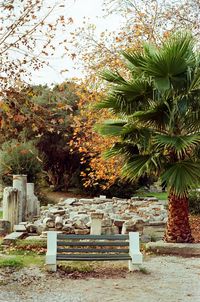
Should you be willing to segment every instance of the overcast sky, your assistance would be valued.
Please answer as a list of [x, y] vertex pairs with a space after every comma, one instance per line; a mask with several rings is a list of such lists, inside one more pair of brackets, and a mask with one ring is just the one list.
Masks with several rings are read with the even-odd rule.
[[[114, 16], [107, 18], [102, 18], [103, 14], [102, 8], [103, 0], [75, 0], [77, 1], [69, 0], [71, 1], [63, 13], [67, 18], [72, 17], [74, 21], [73, 26], [69, 27], [69, 32], [73, 30], [77, 25], [77, 27], [81, 25], [85, 17], [90, 19], [91, 23], [95, 24], [99, 32], [103, 31], [106, 29], [111, 30], [116, 30], [119, 26], [119, 21], [120, 21], [119, 17]], [[57, 53], [54, 59], [50, 59], [50, 65], [54, 68], [45, 67], [37, 72], [33, 71], [32, 76], [32, 84], [43, 84], [48, 83], [46, 84], [58, 83], [63, 82], [65, 79], [73, 77], [81, 77], [82, 75], [80, 70], [74, 70], [74, 62], [67, 57], [62, 59]], [[70, 71], [61, 75], [58, 71], [66, 68]]]

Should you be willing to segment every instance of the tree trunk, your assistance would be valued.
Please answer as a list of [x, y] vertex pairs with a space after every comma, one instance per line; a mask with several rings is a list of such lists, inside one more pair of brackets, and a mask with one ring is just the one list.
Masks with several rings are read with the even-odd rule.
[[171, 194], [170, 194], [168, 198], [169, 202], [168, 209], [168, 217], [167, 228], [164, 236], [164, 240], [167, 242], [172, 243], [192, 243], [194, 240], [191, 233], [191, 229], [189, 223], [189, 218], [188, 201], [188, 197], [181, 197]]

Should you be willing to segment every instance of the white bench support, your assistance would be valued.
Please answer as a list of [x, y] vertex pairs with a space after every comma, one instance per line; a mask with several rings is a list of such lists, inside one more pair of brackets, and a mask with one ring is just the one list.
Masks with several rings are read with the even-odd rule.
[[129, 232], [129, 255], [131, 256], [132, 260], [129, 260], [129, 271], [133, 271], [138, 269], [140, 264], [142, 264], [143, 258], [143, 256], [141, 252], [140, 253], [139, 238], [139, 232]]
[[57, 268], [56, 260], [57, 248], [57, 232], [55, 231], [48, 231], [47, 234], [47, 245], [46, 262], [46, 266], [47, 270], [52, 272], [56, 272]]

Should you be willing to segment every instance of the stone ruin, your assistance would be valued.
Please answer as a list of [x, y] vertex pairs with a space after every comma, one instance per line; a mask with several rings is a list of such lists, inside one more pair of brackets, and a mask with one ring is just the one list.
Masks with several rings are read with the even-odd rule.
[[26, 183], [26, 176], [22, 175], [15, 175], [13, 178], [13, 187], [8, 187], [4, 189], [3, 202], [3, 219], [0, 226], [1, 228], [3, 223], [19, 236], [21, 233], [22, 237], [35, 238], [46, 238], [46, 231], [53, 230], [67, 234], [79, 234], [77, 235], [93, 234], [97, 235], [104, 234], [126, 234], [132, 231], [139, 231], [143, 242], [147, 242], [162, 239], [167, 220], [167, 213], [166, 204], [154, 197], [146, 198], [133, 197], [129, 199], [123, 199], [114, 197], [110, 200], [104, 196], [89, 199], [83, 198], [82, 199], [72, 198], [61, 199], [58, 204], [49, 204], [46, 206], [39, 207], [39, 202], [37, 198], [34, 194], [34, 184]]
[[13, 187], [5, 187], [3, 194], [3, 218], [0, 222], [0, 234], [3, 235], [10, 232], [14, 230], [14, 226], [26, 221], [34, 219], [34, 217], [38, 217], [40, 213], [40, 204], [38, 199], [34, 193], [34, 183], [27, 183], [27, 175], [13, 175]]
[[46, 236], [46, 231], [50, 230], [54, 230], [69, 234], [97, 234], [95, 235], [104, 234], [126, 234], [132, 231], [139, 231], [143, 242], [144, 241], [158, 240], [162, 239], [167, 220], [167, 211], [166, 206], [163, 201], [160, 201], [156, 198], [145, 198], [133, 197], [129, 199], [114, 198], [110, 199], [102, 197], [89, 199], [79, 199], [73, 198], [61, 199], [59, 203], [55, 205], [50, 204], [45, 207], [41, 207], [41, 214], [39, 220], [35, 221], [38, 229], [37, 232], [41, 237]]

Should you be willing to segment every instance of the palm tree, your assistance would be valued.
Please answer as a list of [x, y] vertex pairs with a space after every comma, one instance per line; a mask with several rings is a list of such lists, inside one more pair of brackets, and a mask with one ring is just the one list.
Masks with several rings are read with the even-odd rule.
[[118, 137], [118, 141], [111, 149], [106, 152], [106, 157], [123, 155], [124, 165], [122, 171], [122, 175], [127, 178], [133, 180], [147, 173], [160, 176], [162, 181], [166, 183], [168, 192], [168, 221], [164, 239], [168, 242], [193, 242], [189, 223], [188, 206], [188, 198], [189, 190], [200, 183], [200, 162], [199, 158], [200, 128], [200, 56], [194, 50], [194, 42], [191, 35], [178, 33], [169, 38], [160, 46], [145, 44], [142, 50], [123, 53], [127, 70], [127, 77], [122, 77], [118, 71], [107, 71], [103, 72], [103, 78], [110, 82], [109, 92], [106, 98], [97, 105], [98, 108], [109, 108], [116, 116], [116, 120], [108, 121], [97, 127], [101, 134], [114, 136]]

